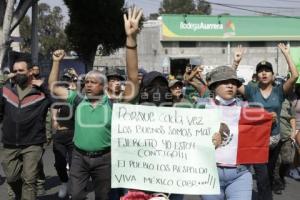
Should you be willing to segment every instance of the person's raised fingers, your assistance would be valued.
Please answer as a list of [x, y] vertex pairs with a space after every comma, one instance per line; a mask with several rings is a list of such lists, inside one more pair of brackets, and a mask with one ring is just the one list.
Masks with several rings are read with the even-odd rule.
[[128, 18], [126, 19], [131, 20], [132, 18], [132, 8], [129, 8], [128, 11]]
[[124, 14], [123, 15], [124, 22], [127, 22], [128, 20], [127, 16], [128, 15]]
[[132, 19], [136, 19], [137, 13], [137, 9], [135, 5], [133, 8]]
[[141, 9], [139, 9], [136, 19], [137, 21], [141, 21], [140, 20], [143, 14], [143, 10]]

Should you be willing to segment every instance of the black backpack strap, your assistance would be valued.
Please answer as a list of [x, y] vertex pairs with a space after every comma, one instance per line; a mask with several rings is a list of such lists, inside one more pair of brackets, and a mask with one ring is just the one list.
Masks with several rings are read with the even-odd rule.
[[81, 97], [78, 95], [77, 94], [74, 100], [73, 107], [74, 111], [81, 102], [82, 102], [83, 98], [84, 97]]
[[108, 99], [108, 103], [111, 108], [113, 108], [113, 102], [109, 97]]

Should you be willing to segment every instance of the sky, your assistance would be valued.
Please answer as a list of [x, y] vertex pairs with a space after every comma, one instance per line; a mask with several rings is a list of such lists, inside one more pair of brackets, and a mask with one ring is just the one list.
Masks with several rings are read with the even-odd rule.
[[[207, 0], [212, 3], [231, 4], [237, 8], [237, 5], [242, 6], [243, 9], [248, 9], [257, 11], [261, 11], [275, 14], [293, 16], [300, 15], [300, 0]], [[135, 5], [143, 9], [145, 15], [147, 16], [151, 13], [157, 12], [160, 5], [161, 0], [125, 0], [128, 5]], [[212, 15], [217, 15], [223, 13], [229, 13], [232, 15], [258, 15], [259, 13], [244, 11], [246, 10], [235, 9], [213, 4], [212, 5]], [[63, 0], [39, 0], [52, 6], [61, 6], [62, 10], [67, 19], [68, 14], [67, 7], [64, 5]]]

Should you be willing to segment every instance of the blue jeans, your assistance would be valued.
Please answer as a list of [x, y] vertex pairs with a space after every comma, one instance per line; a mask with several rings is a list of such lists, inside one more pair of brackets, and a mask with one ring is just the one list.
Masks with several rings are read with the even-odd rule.
[[221, 191], [220, 195], [203, 195], [202, 198], [204, 200], [225, 200], [223, 199], [230, 200], [251, 200], [252, 196], [252, 174], [251, 174], [246, 166], [240, 165], [242, 166], [234, 167], [218, 167], [218, 172], [220, 184], [220, 191]]

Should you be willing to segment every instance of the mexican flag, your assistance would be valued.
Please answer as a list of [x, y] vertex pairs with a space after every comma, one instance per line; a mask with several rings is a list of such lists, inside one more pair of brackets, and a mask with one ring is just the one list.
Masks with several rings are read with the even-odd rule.
[[271, 131], [272, 121], [272, 115], [263, 109], [261, 108], [251, 108], [224, 106], [219, 107], [222, 111], [222, 119], [219, 132], [221, 133], [223, 138], [221, 146], [216, 149], [216, 162], [224, 165], [253, 164], [260, 163], [264, 163], [268, 162], [269, 144], [269, 140]]

